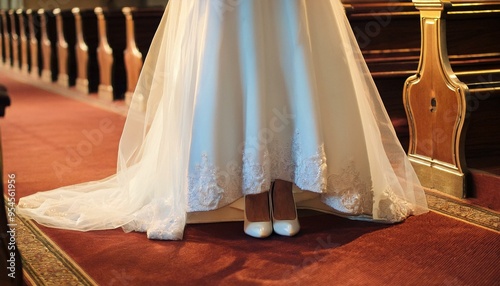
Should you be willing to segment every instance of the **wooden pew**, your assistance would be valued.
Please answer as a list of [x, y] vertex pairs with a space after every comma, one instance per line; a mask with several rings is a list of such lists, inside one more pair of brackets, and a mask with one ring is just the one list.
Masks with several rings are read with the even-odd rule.
[[94, 10], [98, 18], [99, 40], [99, 45], [97, 51], [100, 75], [100, 81], [98, 91], [98, 96], [103, 99], [110, 101], [119, 99], [123, 99], [126, 89], [126, 76], [123, 53], [125, 49], [126, 44], [125, 17], [120, 10], [105, 10], [99, 7]]
[[29, 36], [29, 31], [27, 17], [26, 12], [22, 9], [18, 9], [16, 12], [19, 24], [19, 40], [20, 50], [21, 72], [24, 74], [29, 74], [30, 70], [30, 64], [31, 60], [30, 57], [31, 57], [29, 49], [30, 48], [28, 40]]
[[75, 52], [76, 38], [75, 34], [76, 30], [75, 25], [75, 19], [71, 11], [57, 8], [53, 12], [55, 16], [56, 23], [57, 43], [58, 69], [58, 78], [57, 80], [60, 85], [68, 87], [75, 85], [76, 79], [76, 57]]
[[136, 8], [125, 7], [122, 10], [125, 16], [126, 22], [126, 48], [124, 52], [124, 58], [127, 76], [127, 90], [125, 94], [125, 100], [127, 105], [130, 105], [131, 99], [136, 87], [143, 63], [143, 60], [146, 56], [153, 37], [159, 24], [164, 11], [164, 7]]
[[[477, 196], [480, 192], [492, 190], [480, 190], [471, 179], [475, 170], [470, 167], [500, 175], [500, 95], [500, 48], [498, 27], [500, 26], [500, 1], [479, 2], [471, 3], [463, 1], [454, 5], [445, 0], [412, 0], [420, 12], [422, 39], [420, 63], [416, 74], [407, 80], [404, 91], [404, 101], [409, 120], [410, 134], [409, 156], [424, 186], [458, 197]], [[500, 190], [500, 176], [495, 187]]]
[[97, 16], [93, 10], [80, 10], [78, 7], [71, 10], [75, 18], [76, 40], [75, 46], [76, 52], [77, 70], [76, 89], [87, 94], [97, 92], [99, 83], [99, 69], [97, 57], [98, 39]]
[[41, 45], [41, 30], [40, 19], [39, 14], [30, 9], [26, 10], [28, 30], [29, 30], [29, 47], [30, 57], [29, 55], [30, 63], [29, 62], [30, 70], [30, 75], [36, 78], [40, 78], [43, 65], [43, 61]]

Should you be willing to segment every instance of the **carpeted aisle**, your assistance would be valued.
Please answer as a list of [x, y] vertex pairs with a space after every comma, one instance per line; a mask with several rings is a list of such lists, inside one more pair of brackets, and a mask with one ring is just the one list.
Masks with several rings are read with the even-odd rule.
[[[302, 229], [298, 236], [291, 238], [275, 236], [263, 240], [253, 239], [243, 234], [242, 222], [192, 225], [187, 226], [184, 241], [151, 241], [142, 233], [125, 233], [120, 230], [97, 231], [84, 233], [47, 228], [18, 218], [20, 225], [19, 248], [23, 256], [30, 283], [61, 285], [77, 284], [124, 285], [407, 285], [494, 285], [500, 281], [500, 238], [498, 232], [432, 212], [425, 215], [409, 218], [404, 224], [388, 225], [352, 221], [324, 214], [306, 213], [301, 218]], [[125, 118], [120, 114], [77, 100], [62, 96], [16, 79], [0, 70], [0, 81], [8, 87], [12, 101], [5, 118], [1, 120], [5, 173], [16, 173], [17, 199], [32, 193], [74, 183], [103, 178], [115, 172], [117, 146]], [[498, 231], [498, 216], [492, 222]]]

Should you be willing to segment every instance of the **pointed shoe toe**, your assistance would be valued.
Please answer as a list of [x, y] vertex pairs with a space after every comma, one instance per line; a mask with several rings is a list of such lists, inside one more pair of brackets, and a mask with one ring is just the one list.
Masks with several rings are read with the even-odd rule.
[[296, 220], [276, 220], [273, 222], [273, 226], [274, 232], [280, 235], [285, 236], [293, 236], [297, 234], [300, 230], [300, 225], [298, 219], [294, 219]]
[[265, 238], [271, 235], [273, 231], [273, 226], [271, 222], [270, 221], [262, 222], [251, 222], [245, 221], [244, 228], [244, 232], [248, 235], [257, 238]]

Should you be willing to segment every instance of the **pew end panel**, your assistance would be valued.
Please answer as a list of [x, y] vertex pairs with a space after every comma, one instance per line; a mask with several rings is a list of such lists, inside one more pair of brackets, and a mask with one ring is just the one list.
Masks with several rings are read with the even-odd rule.
[[8, 12], [8, 19], [9, 17], [11, 32], [10, 30], [11, 45], [12, 67], [15, 72], [21, 71], [20, 56], [20, 52], [19, 25], [19, 21], [17, 17], [16, 10], [10, 9]]
[[41, 37], [40, 38], [40, 44], [42, 52], [43, 64], [41, 75], [42, 80], [46, 82], [56, 82], [58, 77], [59, 71], [58, 72], [59, 67], [57, 55], [57, 36], [56, 29], [55, 16], [51, 11], [47, 11], [43, 9], [39, 9], [38, 11], [40, 22]]
[[500, 1], [469, 2], [452, 3], [448, 0], [412, 0], [420, 11], [422, 38], [422, 44], [418, 72], [406, 81], [403, 97], [409, 123], [410, 141], [408, 154], [424, 186], [461, 198], [476, 198], [478, 194], [500, 191], [498, 187], [488, 190], [483, 189], [477, 179], [487, 172], [500, 183], [500, 83], [500, 40], [500, 30], [492, 27], [500, 27]]
[[0, 67], [3, 67], [5, 64], [5, 51], [4, 44], [5, 46], [4, 39], [4, 35], [3, 26], [2, 15], [3, 11], [4, 10], [0, 9]]
[[97, 54], [98, 44], [98, 22], [96, 12], [92, 9], [81, 10], [78, 8], [74, 8], [72, 12], [75, 18], [76, 41], [75, 46], [75, 55], [77, 63], [77, 68], [76, 89], [86, 94], [97, 93], [100, 80], [100, 74]]
[[30, 69], [31, 57], [29, 41], [29, 34], [28, 19], [26, 13], [23, 9], [17, 9], [16, 12], [18, 18], [19, 24], [19, 34], [20, 48], [21, 68], [21, 72], [26, 75], [30, 73]]
[[26, 10], [27, 19], [29, 34], [29, 41], [30, 63], [30, 75], [36, 78], [40, 78], [42, 70], [43, 65], [43, 61], [41, 45], [41, 31], [40, 18], [38, 13], [30, 9]]
[[4, 60], [5, 66], [9, 67], [12, 66], [11, 49], [10, 28], [10, 21], [8, 21], [8, 11], [4, 10], [1, 10], [0, 13], [2, 24], [3, 31], [4, 55]]
[[56, 21], [57, 43], [58, 67], [59, 71], [58, 78], [58, 83], [63, 86], [70, 87], [75, 85], [76, 81], [76, 71], [77, 67], [75, 51], [76, 39], [76, 35], [75, 18], [70, 10], [64, 10], [56, 9], [53, 11]]
[[105, 10], [101, 8], [96, 8], [95, 11], [98, 20], [99, 34], [99, 46], [97, 50], [100, 73], [100, 82], [98, 90], [98, 96], [102, 99], [110, 101], [123, 99], [127, 88], [127, 82], [123, 54], [126, 44], [125, 17], [121, 10]]
[[458, 80], [454, 74], [449, 63], [446, 45], [446, 23], [442, 16], [450, 5], [444, 1], [437, 1], [430, 8], [427, 1], [414, 0], [416, 7], [421, 10], [421, 31], [422, 35], [421, 56], [417, 73], [406, 81], [403, 96], [409, 123], [410, 141], [408, 155], [424, 187], [435, 189], [459, 197], [465, 197], [468, 171], [465, 161], [464, 147], [466, 120], [466, 99], [469, 94], [467, 86]]
[[135, 88], [137, 84], [140, 73], [143, 63], [143, 55], [139, 50], [136, 44], [135, 37], [135, 33], [134, 20], [132, 14], [132, 8], [128, 7], [121, 9], [125, 16], [126, 22], [126, 42], [127, 40], [126, 48], [124, 51], [124, 62], [126, 70], [127, 78], [127, 89], [125, 95], [125, 101], [127, 105], [130, 105]]
[[102, 7], [98, 7], [94, 10], [97, 16], [99, 42], [97, 50], [97, 57], [99, 65], [100, 77], [98, 90], [98, 94], [99, 98], [109, 101], [113, 100], [112, 74], [113, 56], [113, 51], [108, 42], [106, 30], [106, 24], [104, 15]]
[[88, 47], [84, 40], [83, 36], [82, 17], [80, 13], [80, 9], [77, 7], [71, 9], [75, 19], [75, 34], [76, 38], [75, 49], [75, 55], [77, 64], [76, 77], [75, 85], [77, 90], [86, 94], [89, 93], [89, 83], [87, 74], [88, 66], [87, 68], [89, 58], [88, 53]]
[[[127, 76], [127, 89], [125, 95], [125, 101], [127, 105], [131, 104], [133, 94], [137, 85], [138, 79], [142, 69], [143, 61], [147, 54], [153, 38], [164, 12], [164, 7], [132, 8], [126, 7], [121, 10], [125, 16], [126, 22], [127, 44], [124, 53], [124, 58]], [[136, 106], [140, 106], [138, 107], [143, 110], [145, 102], [138, 102]], [[138, 101], [138, 97], [134, 100]]]
[[65, 39], [63, 31], [64, 27], [63, 26], [63, 22], [60, 9], [56, 7], [53, 12], [56, 22], [56, 32], [57, 36], [56, 45], [58, 61], [58, 69], [57, 84], [64, 86], [69, 86], [69, 79], [67, 66], [68, 58], [68, 44]]

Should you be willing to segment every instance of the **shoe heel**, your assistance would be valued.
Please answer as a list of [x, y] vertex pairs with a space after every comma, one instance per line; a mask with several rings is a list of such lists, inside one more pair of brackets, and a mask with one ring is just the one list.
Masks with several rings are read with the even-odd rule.
[[276, 180], [271, 191], [271, 212], [273, 223], [273, 230], [278, 234], [284, 236], [295, 236], [300, 230], [300, 225], [298, 220], [298, 216], [292, 191], [293, 183], [281, 180]]
[[[247, 235], [258, 238], [264, 238], [269, 236], [273, 233], [273, 228], [271, 219], [270, 208], [269, 195], [264, 196], [260, 193], [261, 197], [248, 198], [248, 196], [245, 196], [244, 224], [244, 231]], [[263, 213], [257, 213], [258, 220], [254, 221], [250, 221], [247, 216], [247, 212], [248, 204], [254, 204], [255, 202], [258, 206], [266, 204], [267, 208], [267, 220], [263, 220]], [[251, 199], [256, 201], [251, 202], [246, 201]], [[266, 199], [266, 203], [263, 202], [264, 197]]]

